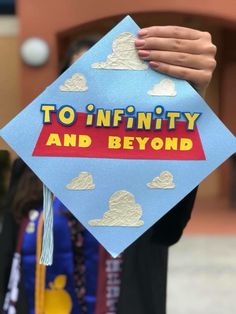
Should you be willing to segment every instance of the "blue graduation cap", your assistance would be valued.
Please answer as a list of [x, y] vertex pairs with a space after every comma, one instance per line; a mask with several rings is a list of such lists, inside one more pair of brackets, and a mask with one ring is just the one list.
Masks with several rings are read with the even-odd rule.
[[[74, 215], [97, 239], [114, 258], [139, 237], [205, 178], [211, 172], [236, 151], [236, 143], [235, 138], [192, 87], [185, 81], [169, 77], [152, 70], [147, 63], [139, 59], [134, 46], [134, 42], [139, 28], [129, 16], [124, 19], [57, 79], [39, 96], [1, 130], [1, 135], [4, 139], [31, 168], [48, 188], [44, 189], [46, 204], [52, 197], [51, 190]], [[45, 243], [51, 245], [41, 261], [47, 264], [51, 264], [52, 240], [49, 232], [52, 225], [52, 211], [45, 203], [46, 213]]]

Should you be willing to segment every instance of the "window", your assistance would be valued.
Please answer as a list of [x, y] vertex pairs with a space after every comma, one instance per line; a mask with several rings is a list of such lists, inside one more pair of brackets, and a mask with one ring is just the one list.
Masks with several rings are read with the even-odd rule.
[[15, 0], [1, 0], [0, 3], [0, 14], [4, 14], [8, 15], [15, 14]]

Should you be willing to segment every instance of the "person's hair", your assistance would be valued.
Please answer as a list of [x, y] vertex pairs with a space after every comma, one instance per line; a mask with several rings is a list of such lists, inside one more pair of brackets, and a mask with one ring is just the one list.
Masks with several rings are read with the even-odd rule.
[[30, 210], [36, 208], [41, 207], [43, 203], [43, 187], [42, 183], [29, 167], [20, 159], [16, 159], [12, 167], [11, 177], [10, 182], [9, 189], [7, 194], [6, 205], [8, 209], [12, 211], [14, 217], [17, 222], [20, 222], [23, 217], [27, 215]]
[[10, 157], [9, 152], [5, 151], [0, 151], [0, 210], [2, 210], [3, 202], [6, 192], [6, 175], [10, 167]]
[[97, 42], [91, 39], [80, 39], [82, 40], [77, 40], [73, 42], [72, 43], [69, 47], [67, 51], [64, 59], [61, 66], [60, 70], [60, 74], [61, 74], [66, 70], [68, 69], [71, 64], [71, 60], [74, 55], [84, 49], [89, 49]]

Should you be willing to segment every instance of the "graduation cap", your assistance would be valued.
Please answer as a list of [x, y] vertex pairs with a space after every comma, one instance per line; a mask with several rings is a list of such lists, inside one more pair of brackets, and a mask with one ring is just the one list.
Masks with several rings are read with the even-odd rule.
[[51, 265], [53, 244], [52, 235], [52, 193], [54, 193], [74, 215], [95, 237], [114, 258], [139, 237], [205, 178], [211, 172], [236, 151], [236, 143], [235, 138], [192, 87], [185, 81], [166, 76], [149, 68], [147, 63], [138, 58], [134, 45], [139, 28], [132, 19], [128, 16], [116, 26], [57, 79], [28, 106], [1, 130], [1, 136], [33, 170], [45, 185], [44, 192], [45, 227], [41, 262]]

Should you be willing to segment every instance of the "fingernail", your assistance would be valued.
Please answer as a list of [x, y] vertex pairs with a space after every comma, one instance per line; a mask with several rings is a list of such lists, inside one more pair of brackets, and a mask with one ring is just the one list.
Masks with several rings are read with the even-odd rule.
[[139, 50], [138, 53], [139, 57], [144, 58], [148, 57], [150, 54], [150, 52], [146, 50]]
[[145, 44], [145, 40], [136, 39], [135, 42], [135, 46], [138, 48], [140, 48], [144, 46]]
[[154, 68], [158, 68], [160, 65], [160, 63], [152, 61], [148, 63], [150, 64], [149, 65]]
[[146, 29], [141, 29], [140, 31], [139, 29], [138, 35], [142, 37], [146, 36], [148, 33]]

